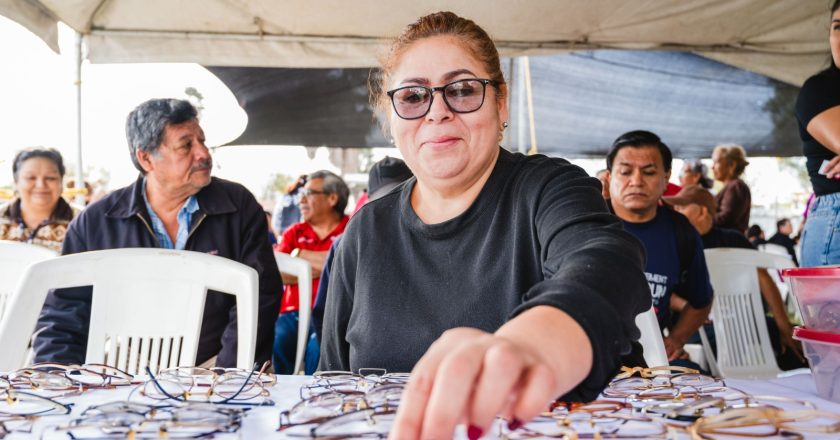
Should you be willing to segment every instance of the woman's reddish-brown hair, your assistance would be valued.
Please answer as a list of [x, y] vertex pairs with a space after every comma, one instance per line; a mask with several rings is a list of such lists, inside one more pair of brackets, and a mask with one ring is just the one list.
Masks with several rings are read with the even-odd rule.
[[403, 32], [394, 41], [385, 55], [380, 60], [381, 68], [377, 71], [372, 72], [369, 80], [370, 98], [371, 104], [380, 111], [386, 111], [389, 105], [389, 101], [385, 93], [392, 73], [398, 64], [403, 53], [414, 43], [427, 38], [439, 36], [446, 36], [454, 38], [480, 62], [489, 74], [489, 78], [498, 84], [497, 99], [504, 97], [506, 88], [503, 74], [501, 70], [498, 52], [492, 40], [486, 32], [473, 21], [459, 16], [451, 12], [436, 12], [420, 18], [415, 22], [407, 26]]

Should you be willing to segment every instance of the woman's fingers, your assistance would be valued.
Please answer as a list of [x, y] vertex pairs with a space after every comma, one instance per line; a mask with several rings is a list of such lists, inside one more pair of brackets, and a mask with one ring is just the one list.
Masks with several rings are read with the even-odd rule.
[[514, 429], [518, 428], [523, 422], [527, 422], [542, 412], [546, 410], [549, 404], [558, 397], [556, 394], [557, 384], [554, 376], [549, 368], [542, 364], [535, 364], [526, 370], [522, 383], [522, 387], [519, 393], [519, 397], [514, 407], [513, 416], [509, 424], [509, 428]]
[[829, 178], [835, 178], [840, 176], [840, 155], [833, 157], [825, 167], [826, 171], [826, 176]]
[[473, 329], [455, 329], [447, 332], [431, 346], [412, 372], [412, 376], [403, 394], [397, 416], [389, 438], [396, 439], [451, 439], [458, 423], [466, 422], [468, 438], [475, 439], [486, 433], [497, 415], [512, 416], [512, 427], [529, 420], [544, 410], [555, 396], [557, 385], [549, 367], [538, 362], [537, 356], [524, 350], [506, 339]]
[[413, 372], [411, 378], [406, 386], [402, 396], [394, 424], [389, 435], [389, 439], [406, 439], [408, 440], [420, 438], [425, 410], [431, 391], [433, 383], [433, 375], [429, 375], [424, 372], [417, 373]]
[[469, 424], [475, 428], [480, 428], [484, 433], [489, 428], [497, 415], [509, 416], [519, 396], [520, 381], [526, 369], [526, 360], [520, 352], [508, 342], [502, 342], [491, 345], [484, 354], [482, 371], [474, 387], [475, 391], [472, 396], [469, 411]]
[[402, 396], [396, 418], [392, 429], [389, 438], [403, 440], [426, 438], [422, 437], [427, 408], [431, 405], [430, 400], [437, 382], [438, 372], [444, 359], [459, 345], [464, 341], [482, 336], [487, 337], [487, 334], [473, 329], [454, 329], [446, 332], [434, 343], [430, 347], [424, 356], [420, 359], [411, 373], [411, 377]]
[[[483, 356], [487, 343], [477, 341], [464, 344], [457, 347], [442, 361], [436, 377], [423, 422], [422, 439], [446, 439], [451, 438], [457, 424], [463, 420], [468, 412], [469, 403], [476, 383], [481, 371]], [[475, 431], [475, 427], [471, 427], [469, 434], [470, 438], [477, 438], [482, 434]]]

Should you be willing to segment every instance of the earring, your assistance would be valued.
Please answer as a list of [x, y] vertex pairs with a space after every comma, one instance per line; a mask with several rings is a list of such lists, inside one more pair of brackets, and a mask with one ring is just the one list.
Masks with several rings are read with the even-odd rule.
[[389, 138], [389, 140], [388, 140], [391, 145], [394, 145], [395, 144], [395, 140], [393, 138]]
[[509, 127], [509, 125], [507, 121], [505, 121], [506, 122], [503, 122], [502, 126], [503, 128], [502, 127], [503, 130]]

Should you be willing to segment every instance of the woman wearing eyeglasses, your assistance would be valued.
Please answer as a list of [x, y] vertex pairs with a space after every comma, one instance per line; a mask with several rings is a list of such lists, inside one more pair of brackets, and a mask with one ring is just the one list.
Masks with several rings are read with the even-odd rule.
[[651, 296], [643, 271], [643, 249], [606, 210], [598, 181], [562, 159], [514, 154], [498, 147], [508, 122], [507, 89], [494, 43], [476, 23], [447, 12], [426, 15], [407, 27], [393, 44], [371, 89], [372, 102], [387, 116], [390, 133], [414, 176], [387, 195], [364, 206], [350, 223], [335, 257], [324, 321], [321, 370], [356, 370], [362, 367], [384, 367], [390, 372], [413, 372], [390, 437], [400, 439], [451, 438], [456, 425], [465, 422], [469, 438], [478, 438], [488, 430], [496, 415], [506, 416], [514, 427], [540, 413], [556, 396], [575, 401], [594, 399], [620, 367], [620, 356], [631, 353], [631, 342], [640, 336], [633, 318], [650, 307]]
[[60, 252], [68, 225], [79, 212], [61, 197], [63, 179], [65, 171], [62, 156], [57, 150], [50, 148], [29, 148], [19, 151], [16, 155], [12, 164], [16, 198], [0, 207], [0, 240], [19, 241], [39, 245]]

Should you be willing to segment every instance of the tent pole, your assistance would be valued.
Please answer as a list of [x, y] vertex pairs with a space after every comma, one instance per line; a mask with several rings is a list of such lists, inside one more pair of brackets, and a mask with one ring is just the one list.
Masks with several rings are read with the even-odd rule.
[[531, 145], [528, 153], [529, 155], [538, 153], [536, 138], [536, 131], [534, 117], [533, 99], [531, 83], [531, 77], [529, 61], [529, 57], [523, 57], [523, 74], [525, 86], [525, 93], [527, 98], [528, 120], [529, 124]]
[[517, 106], [516, 104], [517, 115], [516, 129], [517, 135], [517, 147], [519, 152], [523, 154], [527, 154], [526, 139], [526, 129], [525, 96], [524, 69], [524, 57], [519, 57], [517, 60], [516, 73], [514, 77], [515, 85]]
[[82, 158], [82, 80], [81, 76], [82, 60], [82, 34], [77, 32], [75, 44], [75, 59], [76, 65], [75, 80], [74, 84], [76, 88], [76, 124], [77, 146], [77, 160], [75, 182], [76, 196], [74, 202], [80, 206], [84, 206], [85, 198], [82, 189], [85, 189]]

